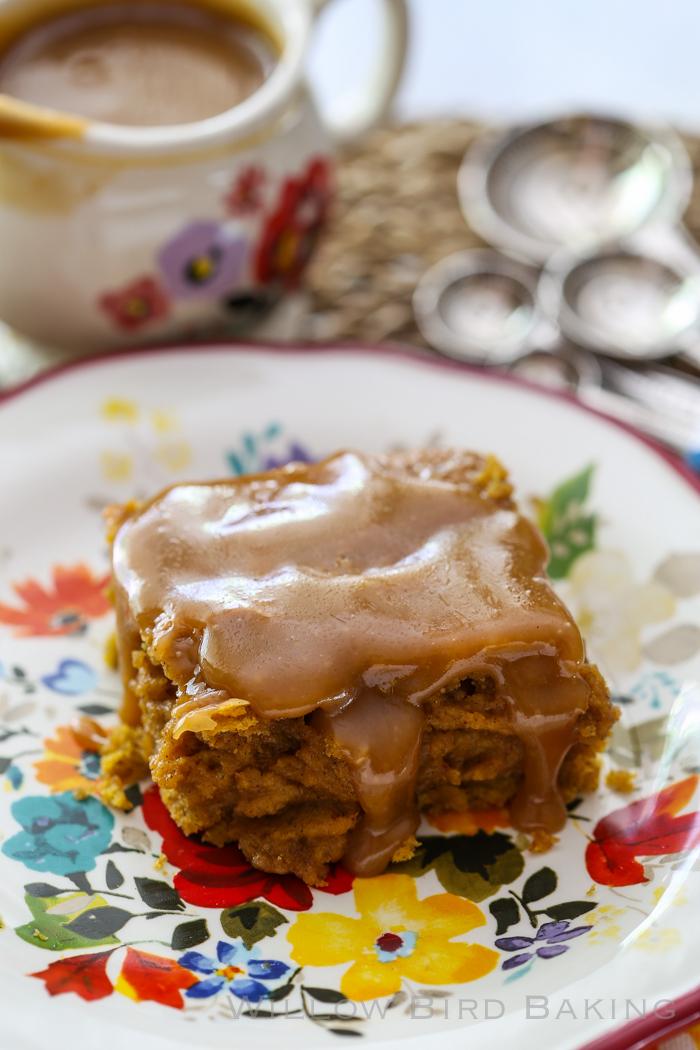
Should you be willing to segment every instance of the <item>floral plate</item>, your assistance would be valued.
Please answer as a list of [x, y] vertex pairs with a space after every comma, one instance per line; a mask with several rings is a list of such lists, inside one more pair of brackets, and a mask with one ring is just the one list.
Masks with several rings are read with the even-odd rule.
[[[484, 1049], [492, 1045], [613, 1048], [648, 1038], [696, 1010], [700, 952], [700, 742], [696, 727], [700, 668], [700, 500], [689, 476], [631, 433], [559, 397], [468, 368], [371, 348], [283, 349], [237, 346], [133, 352], [89, 361], [30, 384], [0, 404], [0, 959], [3, 1045], [9, 1050], [186, 1047], [331, 1047], [350, 1037], [370, 1045]], [[120, 684], [103, 657], [113, 623], [105, 591], [108, 563], [99, 512], [106, 503], [150, 494], [176, 481], [264, 469], [294, 459], [314, 459], [345, 445], [374, 450], [443, 443], [492, 451], [510, 467], [523, 509], [537, 518], [553, 550], [550, 571], [622, 707], [598, 792], [571, 802], [569, 823], [550, 852], [535, 853], [531, 839], [512, 830], [503, 811], [448, 816], [421, 826], [417, 855], [374, 879], [353, 881], [338, 865], [324, 890], [253, 870], [234, 845], [218, 850], [181, 834], [149, 783], [129, 790], [130, 812], [112, 811], [103, 802], [98, 740], [116, 720]]]

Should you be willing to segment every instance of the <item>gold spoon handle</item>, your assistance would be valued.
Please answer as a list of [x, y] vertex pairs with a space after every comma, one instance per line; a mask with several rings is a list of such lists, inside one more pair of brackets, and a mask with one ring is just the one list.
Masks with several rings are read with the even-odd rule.
[[19, 100], [0, 92], [0, 138], [37, 138], [82, 137], [90, 123], [88, 119], [37, 106]]

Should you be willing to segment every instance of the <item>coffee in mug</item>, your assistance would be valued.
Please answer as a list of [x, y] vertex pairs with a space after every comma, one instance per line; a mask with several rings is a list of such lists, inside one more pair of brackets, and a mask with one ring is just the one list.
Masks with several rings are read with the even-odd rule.
[[0, 91], [24, 102], [111, 123], [132, 126], [176, 125], [198, 121], [225, 112], [251, 96], [265, 82], [278, 59], [273, 44], [260, 28], [187, 3], [140, 3], [136, 1], [86, 8], [51, 19], [25, 33], [0, 60]]

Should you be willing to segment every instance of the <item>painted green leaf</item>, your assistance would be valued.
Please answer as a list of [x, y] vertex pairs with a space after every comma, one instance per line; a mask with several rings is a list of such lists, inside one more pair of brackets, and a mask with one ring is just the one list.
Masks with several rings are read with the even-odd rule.
[[108, 905], [104, 907], [91, 907], [85, 910], [65, 925], [65, 929], [94, 941], [116, 933], [133, 917], [133, 913], [121, 908]]
[[180, 911], [184, 910], [185, 906], [177, 890], [164, 881], [140, 877], [136, 877], [134, 881], [139, 895], [146, 905], [157, 910]]
[[224, 931], [230, 938], [241, 938], [246, 948], [250, 950], [254, 944], [266, 937], [274, 936], [277, 927], [288, 922], [284, 915], [271, 905], [264, 901], [256, 901], [225, 909], [221, 914], [221, 924]]
[[124, 878], [121, 873], [112, 860], [109, 860], [106, 869], [106, 883], [109, 890], [117, 890], [124, 882]]
[[550, 867], [543, 867], [536, 872], [526, 880], [521, 895], [522, 902], [527, 905], [540, 900], [554, 892], [557, 887], [558, 881], [556, 873]]
[[520, 911], [517, 902], [511, 897], [500, 898], [490, 903], [489, 910], [497, 922], [497, 927], [496, 933], [499, 937], [506, 932], [511, 925], [517, 924], [520, 920]]
[[45, 897], [54, 896], [58, 897], [63, 891], [56, 887], [50, 884], [42, 882], [26, 884], [24, 888], [27, 894], [33, 897]]
[[590, 911], [597, 907], [597, 902], [572, 901], [554, 905], [542, 910], [550, 918], [558, 921], [563, 920], [573, 920]]
[[341, 993], [332, 989], [303, 986], [303, 991], [318, 1001], [329, 1003], [338, 1003], [347, 1001], [347, 997]]
[[291, 994], [295, 987], [293, 983], [290, 982], [280, 987], [272, 990], [268, 992], [266, 998], [272, 1001], [280, 1001], [286, 998]]
[[66, 877], [73, 882], [77, 889], [86, 893], [92, 893], [92, 887], [85, 871], [75, 871], [77, 872], [68, 873]]
[[90, 704], [80, 705], [77, 709], [83, 713], [91, 717], [99, 717], [103, 715], [114, 713], [115, 709], [112, 707], [97, 703], [88, 703]]
[[573, 813], [581, 805], [583, 801], [583, 797], [577, 797], [572, 800], [566, 804], [567, 813]]
[[127, 799], [131, 804], [133, 809], [134, 808], [141, 806], [143, 802], [142, 794], [138, 782], [130, 785], [125, 789], [124, 793]]
[[488, 834], [481, 829], [474, 835], [428, 836], [423, 839], [413, 858], [408, 861], [390, 865], [389, 871], [408, 874], [416, 877], [431, 869], [435, 871], [442, 886], [447, 891], [477, 903], [499, 892], [503, 884], [514, 882], [523, 872], [524, 863], [522, 855], [509, 836], [498, 833]]
[[208, 928], [206, 919], [202, 918], [179, 924], [174, 930], [172, 935], [171, 946], [174, 950], [185, 950], [203, 943], [209, 939], [210, 935]]
[[583, 506], [588, 496], [591, 478], [595, 467], [591, 464], [576, 476], [567, 480], [557, 487], [549, 498], [540, 503], [538, 511], [538, 522], [549, 544], [551, 556], [548, 572], [552, 579], [564, 579], [577, 558], [587, 551], [594, 548], [597, 522], [597, 515], [584, 512]]
[[27, 942], [35, 946], [54, 951], [91, 947], [101, 945], [116, 945], [121, 943], [119, 939], [108, 933], [94, 937], [87, 936], [76, 930], [68, 928], [83, 913], [111, 907], [101, 896], [79, 892], [71, 895], [40, 897], [27, 893], [25, 899], [34, 920], [14, 929], [17, 935]]

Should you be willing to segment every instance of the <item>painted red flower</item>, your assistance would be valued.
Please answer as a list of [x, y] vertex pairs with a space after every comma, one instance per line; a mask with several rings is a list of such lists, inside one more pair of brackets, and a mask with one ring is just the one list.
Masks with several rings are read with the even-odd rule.
[[286, 179], [276, 209], [268, 219], [258, 246], [255, 266], [258, 279], [265, 284], [279, 280], [287, 289], [296, 286], [312, 254], [326, 218], [330, 196], [330, 167], [324, 158], [316, 158], [310, 162], [305, 173], [299, 177]]
[[66, 959], [62, 959], [52, 963], [43, 971], [28, 975], [44, 980], [47, 991], [52, 996], [73, 992], [85, 1000], [89, 1001], [103, 998], [113, 993], [113, 987], [106, 973], [106, 966], [112, 951], [85, 954]]
[[99, 306], [119, 328], [126, 330], [136, 330], [165, 317], [169, 311], [169, 301], [165, 292], [153, 277], [143, 276], [118, 291], [106, 293], [99, 298]]
[[17, 628], [16, 634], [20, 636], [50, 636], [74, 634], [85, 630], [89, 620], [104, 616], [111, 608], [105, 590], [109, 582], [109, 574], [100, 577], [94, 576], [85, 564], [77, 564], [71, 567], [55, 566], [53, 570], [53, 588], [44, 589], [34, 578], [12, 585], [14, 591], [25, 605], [18, 608], [0, 603], [0, 622]]
[[262, 207], [263, 200], [262, 189], [267, 179], [266, 171], [260, 166], [250, 165], [237, 176], [224, 200], [225, 207], [229, 214], [235, 216], [242, 216], [254, 214]]
[[[143, 812], [148, 827], [159, 833], [163, 840], [162, 851], [170, 863], [181, 869], [174, 878], [174, 886], [186, 902], [197, 906], [223, 908], [235, 906], [261, 897], [278, 907], [294, 911], [307, 911], [313, 903], [312, 891], [302, 880], [292, 875], [276, 875], [262, 872], [252, 867], [235, 845], [219, 847], [202, 844], [196, 836], [188, 837], [174, 823], [160, 797], [158, 789], [155, 785], [144, 793]], [[353, 879], [340, 865], [336, 865], [323, 891], [338, 895], [351, 889]]]
[[586, 864], [588, 872], [597, 883], [612, 886], [626, 886], [647, 882], [643, 866], [635, 857], [671, 854], [695, 848], [700, 844], [700, 813], [694, 812], [676, 816], [693, 797], [698, 783], [698, 776], [694, 775], [664, 789], [656, 795], [643, 799], [613, 812], [597, 823], [586, 851]]
[[197, 982], [198, 978], [174, 959], [156, 955], [127, 946], [125, 959], [115, 986], [117, 991], [137, 1001], [154, 1001], [176, 1009], [182, 1009], [184, 1005], [181, 993]]

